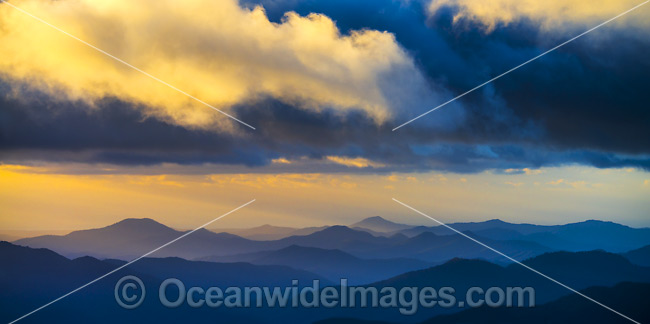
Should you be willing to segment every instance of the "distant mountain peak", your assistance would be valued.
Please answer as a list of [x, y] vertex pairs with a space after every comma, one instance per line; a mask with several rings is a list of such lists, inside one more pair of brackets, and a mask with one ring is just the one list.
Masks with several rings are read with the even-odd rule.
[[606, 221], [593, 219], [590, 219], [583, 222], [581, 222], [585, 224], [598, 225], [615, 225], [624, 227], [628, 227], [627, 226], [610, 221]]
[[489, 219], [491, 220], [487, 220], [486, 223], [499, 224], [509, 224], [509, 223], [499, 219]]
[[161, 226], [166, 226], [150, 218], [127, 218], [111, 225], [109, 226], [144, 226], [148, 225]]
[[127, 218], [108, 226], [94, 229], [83, 230], [71, 232], [68, 236], [78, 235], [82, 233], [103, 232], [107, 231], [117, 233], [121, 235], [128, 233], [155, 234], [169, 233], [178, 231], [154, 220], [150, 218]]
[[377, 232], [392, 232], [407, 229], [413, 226], [402, 224], [396, 223], [385, 219], [379, 216], [372, 216], [374, 217], [369, 217], [362, 220], [361, 221], [351, 225], [351, 227], [359, 227], [371, 230]]
[[380, 216], [374, 216], [366, 218], [356, 224], [367, 222], [366, 223], [370, 222], [377, 223], [381, 223], [396, 224]]

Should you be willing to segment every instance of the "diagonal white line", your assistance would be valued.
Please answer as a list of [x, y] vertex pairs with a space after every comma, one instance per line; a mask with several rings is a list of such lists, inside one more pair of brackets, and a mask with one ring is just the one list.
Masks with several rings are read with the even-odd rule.
[[432, 109], [427, 111], [412, 119], [394, 128], [392, 131], [394, 131], [405, 126], [426, 115], [476, 90], [508, 74], [533, 61], [577, 39], [610, 22], [650, 2], [650, 0], [647, 0], [624, 12], [608, 20], [603, 22], [596, 26], [546, 51], [511, 69], [457, 96]]
[[558, 281], [513, 258], [459, 231], [432, 217], [392, 197], [392, 200], [417, 213], [436, 222], [441, 225], [463, 236], [488, 249], [510, 260], [535, 273], [575, 293], [600, 306], [628, 320], [637, 324], [641, 324], [640, 322], [636, 321], [625, 315], [609, 307]]
[[38, 17], [20, 8], [5, 0], [0, 0], [0, 3], [3, 3], [42, 23], [72, 38], [97, 51], [129, 67], [170, 88], [202, 104], [246, 126], [254, 130], [257, 129], [256, 128], [229, 114], [178, 88], [141, 69], [97, 47], [65, 31]]
[[159, 247], [111, 271], [79, 287], [60, 297], [32, 311], [9, 323], [9, 324], [13, 324], [55, 303], [61, 300], [110, 275], [130, 265], [147, 256], [152, 254], [165, 247], [193, 233], [198, 230], [203, 228], [220, 219], [254, 202], [256, 199], [250, 201], [218, 217], [200, 226], [195, 229], [184, 234], [171, 241], [170, 241]]

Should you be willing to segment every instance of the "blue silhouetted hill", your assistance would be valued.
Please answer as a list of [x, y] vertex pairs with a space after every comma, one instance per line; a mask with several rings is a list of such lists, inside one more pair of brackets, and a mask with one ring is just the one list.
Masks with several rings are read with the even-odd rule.
[[[484, 307], [477, 309], [472, 309], [450, 315], [444, 315], [432, 318], [422, 324], [453, 324], [457, 323], [476, 324], [512, 324], [525, 323], [532, 324], [565, 323], [614, 324], [632, 322], [576, 294], [572, 294], [551, 302], [531, 308], [494, 308]], [[650, 310], [647, 302], [650, 298], [650, 283], [638, 283], [624, 282], [611, 287], [593, 287], [584, 289], [582, 293], [641, 323], [650, 323]]]
[[[480, 260], [455, 259], [443, 264], [426, 269], [410, 272], [391, 278], [367, 285], [365, 287], [394, 287], [398, 289], [405, 287], [432, 287], [437, 290], [443, 287], [451, 287], [455, 289], [458, 300], [463, 300], [465, 292], [471, 287], [480, 287], [485, 290], [491, 287], [501, 287], [504, 291], [509, 287], [531, 287], [535, 289], [535, 297], [537, 305], [546, 303], [571, 294], [572, 292], [525, 268], [518, 264], [503, 266]], [[622, 282], [650, 283], [650, 269], [632, 264], [622, 256], [602, 251], [591, 251], [587, 252], [556, 252], [544, 254], [522, 262], [546, 275], [575, 289], [580, 290], [595, 286], [613, 286]], [[334, 318], [355, 318], [367, 320], [379, 320], [399, 322], [418, 322], [437, 315], [454, 313], [465, 309], [458, 307], [447, 308], [435, 307], [433, 308], [420, 308], [416, 314], [405, 317], [399, 313], [397, 309], [375, 309], [371, 311], [363, 309], [354, 309], [342, 310]]]
[[[45, 247], [69, 257], [89, 255], [101, 258], [132, 259], [152, 250], [182, 235], [187, 231], [179, 231], [161, 224], [151, 219], [126, 219], [115, 224], [103, 228], [75, 231], [63, 236], [48, 235], [14, 241], [15, 244], [33, 247]], [[242, 238], [238, 236], [226, 233], [215, 233], [204, 229], [200, 229], [185, 238], [153, 255], [157, 257], [176, 256], [186, 258], [194, 258], [207, 255], [241, 253], [254, 251], [262, 247], [263, 243]]]
[[[469, 309], [456, 313], [436, 316], [420, 323], [425, 324], [518, 324], [525, 323], [529, 324], [576, 323], [605, 324], [624, 324], [632, 322], [576, 294], [572, 294], [532, 308], [492, 308], [485, 306], [474, 309]], [[650, 284], [644, 283], [623, 282], [611, 287], [591, 287], [583, 290], [582, 293], [641, 323], [650, 323], [650, 313], [647, 302], [650, 298]], [[387, 321], [375, 321], [352, 318], [332, 318], [314, 322], [314, 324], [381, 324], [400, 323]]]
[[364, 259], [356, 257], [340, 250], [298, 246], [292, 245], [283, 249], [272, 251], [265, 251], [225, 257], [209, 257], [202, 260], [221, 262], [248, 262], [254, 264], [279, 265], [286, 265], [296, 269], [302, 269], [322, 275], [332, 281], [337, 282], [344, 277], [351, 284], [358, 284], [369, 283], [406, 272], [431, 266], [429, 263], [415, 259], [402, 258], [380, 259]]
[[621, 254], [631, 262], [635, 264], [643, 266], [650, 267], [650, 245], [637, 249]]
[[[650, 244], [650, 228], [633, 228], [616, 223], [596, 220], [590, 220], [582, 222], [559, 225], [514, 224], [498, 220], [491, 220], [483, 222], [461, 223], [452, 223], [447, 225], [459, 231], [470, 231], [481, 237], [497, 240], [517, 240], [534, 242], [554, 250], [579, 251], [584, 251], [600, 249], [612, 252], [623, 252], [641, 247]], [[451, 235], [456, 233], [443, 226], [416, 226], [399, 232], [411, 237], [426, 232], [430, 232], [440, 235]]]
[[407, 229], [413, 227], [405, 224], [401, 224], [389, 221], [379, 216], [375, 216], [364, 219], [360, 221], [349, 226], [353, 228], [358, 227], [368, 229], [375, 232], [383, 232], [385, 233], [394, 232]]
[[[330, 283], [321, 277], [303, 270], [297, 270], [284, 266], [253, 265], [245, 263], [235, 263], [227, 264], [189, 261], [178, 258], [144, 258], [34, 314], [24, 320], [25, 324], [32, 322], [66, 323], [74, 321], [101, 323], [130, 322], [158, 322], [175, 323], [185, 321], [198, 321], [213, 315], [227, 321], [251, 319], [254, 323], [270, 316], [268, 310], [218, 310], [208, 308], [196, 310], [185, 305], [177, 309], [163, 308], [158, 300], [158, 288], [163, 279], [180, 278], [187, 286], [196, 285], [207, 288], [213, 286], [225, 287], [230, 286], [278, 286], [282, 287], [291, 286], [292, 280], [297, 279], [301, 285], [311, 285], [313, 279], [319, 279], [324, 286]], [[82, 257], [71, 260], [46, 249], [34, 249], [0, 241], [0, 288], [0, 321], [9, 322], [105, 274], [126, 263], [119, 260], [100, 260], [90, 257]], [[141, 308], [127, 311], [118, 306], [114, 298], [114, 285], [124, 275], [134, 275], [142, 279], [147, 289], [148, 298]], [[273, 314], [282, 318], [284, 310], [274, 310]], [[299, 310], [294, 317], [301, 318]]]

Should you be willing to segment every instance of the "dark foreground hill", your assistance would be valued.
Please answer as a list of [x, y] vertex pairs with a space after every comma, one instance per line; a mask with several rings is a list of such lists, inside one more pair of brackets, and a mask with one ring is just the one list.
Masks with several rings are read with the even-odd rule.
[[[484, 307], [476, 309], [470, 309], [453, 314], [437, 316], [421, 322], [425, 324], [518, 324], [522, 323], [533, 324], [553, 324], [576, 323], [605, 324], [624, 324], [633, 322], [575, 294], [532, 308], [494, 308]], [[591, 297], [640, 323], [650, 323], [650, 311], [647, 302], [650, 298], [650, 283], [638, 283], [624, 282], [612, 287], [591, 287], [581, 292]], [[380, 321], [372, 321], [349, 318], [333, 318], [315, 322], [319, 324], [388, 324], [394, 322]]]
[[[300, 310], [266, 309], [221, 309], [207, 308], [195, 309], [185, 305], [171, 309], [162, 306], [158, 299], [158, 288], [163, 279], [179, 278], [187, 285], [197, 285], [201, 287], [254, 286], [291, 286], [293, 279], [299, 280], [300, 285], [310, 285], [313, 279], [320, 279], [325, 286], [328, 282], [317, 275], [283, 266], [265, 266], [243, 263], [223, 264], [208, 262], [194, 262], [176, 258], [145, 258], [79, 291], [24, 319], [19, 323], [59, 323], [82, 322], [94, 323], [139, 322], [159, 322], [170, 323], [203, 321], [210, 319], [229, 322], [238, 321], [261, 323], [275, 316], [278, 320], [290, 312], [294, 319], [305, 319]], [[46, 249], [35, 249], [19, 246], [6, 242], [0, 242], [0, 292], [0, 322], [9, 322], [109, 272], [126, 262], [117, 260], [100, 260], [90, 257], [82, 257], [72, 260]], [[147, 297], [141, 307], [133, 310], [122, 309], [115, 301], [114, 288], [118, 280], [126, 275], [135, 275], [143, 281], [147, 291]]]
[[[456, 314], [436, 317], [424, 322], [428, 324], [449, 324], [456, 323], [479, 324], [512, 324], [523, 323], [536, 324], [559, 323], [579, 323], [604, 324], [631, 323], [631, 321], [604, 308], [576, 294], [573, 294], [534, 308], [516, 308], [510, 309], [500, 308], [483, 308], [464, 311]], [[650, 298], [650, 283], [636, 283], [624, 282], [612, 287], [592, 287], [581, 291], [586, 295], [641, 323], [650, 323], [650, 310], [647, 302]]]
[[[570, 291], [517, 264], [512, 264], [505, 267], [482, 260], [455, 259], [444, 264], [427, 269], [411, 272], [368, 285], [368, 287], [394, 287], [398, 289], [405, 287], [432, 287], [437, 290], [443, 287], [455, 288], [457, 299], [462, 300], [466, 291], [471, 287], [480, 287], [484, 290], [494, 287], [501, 287], [504, 291], [509, 287], [531, 287], [535, 289], [536, 304], [543, 304], [571, 294]], [[650, 269], [632, 264], [622, 256], [602, 251], [591, 251], [589, 252], [555, 252], [542, 255], [525, 261], [527, 265], [575, 289], [580, 290], [595, 286], [612, 286], [625, 281], [650, 283]], [[405, 317], [399, 313], [397, 309], [375, 309], [371, 311], [360, 309], [349, 309], [340, 311], [338, 317], [370, 320], [402, 322], [418, 322], [437, 315], [453, 313], [465, 310], [461, 307], [443, 308], [439, 307], [427, 308], [421, 307], [416, 314]]]

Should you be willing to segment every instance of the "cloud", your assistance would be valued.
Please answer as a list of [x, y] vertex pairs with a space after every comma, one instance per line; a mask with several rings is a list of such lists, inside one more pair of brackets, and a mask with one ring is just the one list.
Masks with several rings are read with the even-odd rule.
[[[0, 94], [0, 161], [6, 163], [73, 162], [114, 168], [177, 164], [198, 173], [203, 165], [215, 165], [223, 173], [251, 172], [318, 173], [339, 172], [373, 173], [412, 172], [435, 170], [466, 173], [485, 171], [536, 174], [540, 168], [576, 164], [602, 168], [631, 167], [650, 171], [650, 112], [647, 108], [650, 64], [648, 38], [635, 27], [601, 28], [596, 34], [608, 36], [595, 43], [591, 34], [393, 133], [391, 128], [501, 73], [567, 38], [542, 30], [540, 23], [525, 17], [504, 25], [500, 23], [488, 34], [476, 21], [461, 26], [452, 20], [459, 8], [446, 5], [428, 18], [428, 3], [385, 0], [333, 1], [249, 0], [238, 5], [232, 1], [188, 2], [189, 8], [170, 8], [170, 1], [156, 2], [151, 9], [142, 7], [150, 2], [128, 4], [134, 11], [115, 13], [123, 2], [46, 2], [27, 0], [24, 4], [71, 31], [149, 69], [168, 75], [182, 88], [223, 107], [257, 128], [255, 132], [212, 131], [233, 125], [217, 113], [196, 104], [73, 41], [6, 10], [0, 11], [0, 21], [24, 27], [1, 30], [0, 48], [6, 49]], [[66, 69], [67, 61], [84, 62], [82, 67]], [[233, 13], [223, 21], [214, 21], [225, 12]], [[295, 76], [301, 76], [299, 84], [291, 83]], [[348, 165], [326, 159], [333, 156]], [[43, 62], [31, 59], [48, 56]], [[360, 38], [370, 43], [361, 47]]]
[[534, 169], [524, 168], [523, 171], [524, 171], [526, 175], [537, 175], [543, 173], [543, 170], [538, 169]]
[[[256, 101], [261, 97], [270, 96], [305, 110], [314, 111], [330, 108], [339, 111], [360, 110], [366, 112], [375, 122], [382, 123], [404, 107], [397, 104], [426, 106], [433, 97], [424, 77], [391, 33], [368, 29], [352, 30], [342, 35], [333, 20], [322, 14], [311, 13], [304, 16], [288, 11], [278, 23], [270, 22], [263, 7], [241, 8], [236, 0], [209, 1], [205, 0], [184, 1], [182, 6], [171, 0], [148, 0], [135, 2], [123, 0], [100, 1], [92, 0], [71, 1], [25, 0], [18, 5], [29, 12], [215, 106], [232, 113], [234, 105]], [[0, 14], [0, 52], [4, 53], [0, 65], [0, 74], [11, 80], [18, 90], [22, 87], [37, 89], [63, 101], [81, 100], [90, 103], [110, 97], [130, 103], [145, 114], [173, 124], [194, 128], [225, 130], [233, 125], [221, 115], [31, 18], [15, 10], [6, 7]]]
[[276, 158], [278, 159], [273, 159], [272, 158], [271, 163], [278, 164], [291, 164], [292, 162], [285, 158]]
[[596, 188], [598, 187], [602, 187], [602, 184], [591, 184], [583, 180], [569, 181], [565, 179], [558, 179], [558, 180], [547, 182], [547, 184], [554, 186], [561, 186], [570, 187], [576, 189], [585, 188], [589, 186], [590, 187]]
[[519, 174], [534, 175], [538, 175], [544, 172], [542, 171], [544, 170], [539, 169], [521, 168], [523, 169], [509, 168], [504, 170], [503, 169], [503, 173], [508, 174]]
[[[19, 101], [0, 98], [0, 149], [3, 163], [21, 164], [42, 161], [66, 163], [82, 163], [130, 166], [149, 166], [164, 163], [198, 166], [217, 163], [223, 172], [260, 172], [263, 167], [268, 172], [337, 172], [354, 170], [358, 172], [410, 172], [432, 170], [472, 173], [493, 169], [530, 169], [574, 163], [592, 165], [602, 168], [634, 166], [646, 170], [650, 169], [650, 159], [643, 156], [626, 155], [579, 148], [562, 150], [550, 149], [543, 142], [532, 144], [514, 144], [496, 141], [487, 136], [477, 145], [463, 133], [433, 142], [430, 133], [410, 130], [398, 136], [387, 127], [379, 128], [369, 117], [362, 114], [341, 115], [335, 112], [310, 112], [272, 100], [243, 109], [244, 114], [260, 126], [254, 136], [239, 137], [233, 134], [200, 131], [166, 123], [155, 118], [144, 116], [127, 103], [111, 100], [97, 102], [102, 107], [91, 113], [82, 103], [51, 103], [35, 94], [36, 105], [27, 105]], [[333, 163], [327, 156], [344, 163]], [[293, 163], [276, 163], [284, 159]]]
[[[593, 1], [585, 0], [566, 1], [560, 0], [548, 0], [544, 1], [530, 0], [431, 0], [428, 9], [430, 14], [435, 14], [445, 8], [451, 7], [456, 9], [453, 19], [457, 23], [464, 20], [477, 21], [483, 25], [486, 31], [490, 32], [500, 25], [507, 25], [525, 20], [529, 20], [540, 25], [541, 29], [549, 31], [556, 31], [565, 29], [572, 26], [596, 25], [638, 5], [642, 1], [628, 0], [602, 1], [596, 5]], [[644, 28], [650, 27], [650, 23], [642, 13], [635, 13], [611, 24], [613, 25], [634, 26]]]
[[358, 157], [356, 158], [350, 158], [335, 156], [326, 156], [325, 158], [329, 161], [350, 167], [361, 168], [368, 168], [366, 167], [379, 168], [386, 166], [380, 163], [374, 162], [367, 159]]
[[386, 176], [385, 179], [388, 181], [392, 182], [396, 182], [400, 181], [400, 177], [398, 175], [392, 174], [390, 176]]

